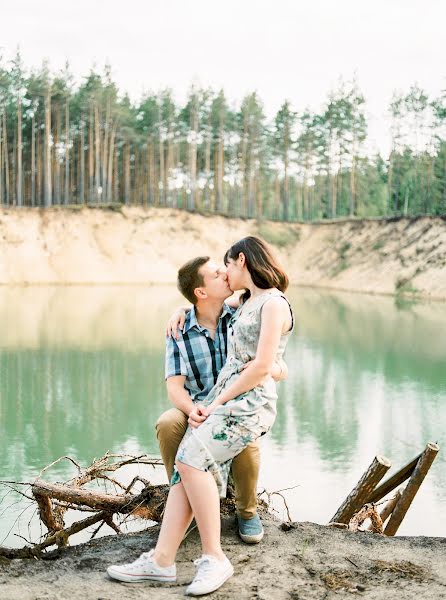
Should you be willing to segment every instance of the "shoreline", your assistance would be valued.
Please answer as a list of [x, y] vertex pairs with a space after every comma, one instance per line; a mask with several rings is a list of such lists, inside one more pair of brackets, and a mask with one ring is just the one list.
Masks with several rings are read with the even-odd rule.
[[[103, 288], [119, 287], [120, 288], [129, 288], [133, 287], [138, 288], [164, 286], [176, 287], [174, 283], [156, 282], [100, 282], [55, 282], [26, 282], [4, 283], [0, 282], [0, 289], [29, 288], [61, 288], [68, 287], [73, 288], [77, 287], [86, 288], [92, 287]], [[379, 291], [374, 291], [349, 288], [338, 288], [319, 285], [292, 283], [288, 287], [298, 289], [321, 290], [327, 292], [345, 294], [357, 294], [367, 296], [374, 296], [392, 298], [400, 298], [406, 301], [421, 301], [424, 303], [431, 301], [442, 304], [446, 302], [446, 296], [438, 296], [430, 294], [418, 294], [405, 292], [401, 293], [395, 293]]]

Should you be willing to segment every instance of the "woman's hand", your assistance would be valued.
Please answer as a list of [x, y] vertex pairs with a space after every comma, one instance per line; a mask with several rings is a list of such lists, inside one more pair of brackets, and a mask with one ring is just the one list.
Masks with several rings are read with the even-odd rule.
[[174, 337], [177, 341], [179, 338], [179, 330], [182, 330], [184, 326], [186, 315], [189, 309], [186, 309], [185, 307], [181, 307], [175, 311], [170, 318], [167, 324], [166, 331], [166, 335], [169, 337]]

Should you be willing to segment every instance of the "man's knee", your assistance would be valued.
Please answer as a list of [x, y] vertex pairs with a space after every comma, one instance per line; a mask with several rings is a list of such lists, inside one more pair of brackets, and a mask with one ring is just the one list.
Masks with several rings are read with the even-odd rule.
[[163, 413], [159, 418], [156, 424], [156, 432], [161, 455], [166, 469], [168, 480], [170, 480], [173, 473], [175, 457], [180, 443], [183, 437], [187, 427], [187, 417], [183, 412], [176, 408], [171, 408]]
[[253, 474], [257, 474], [259, 469], [260, 463], [260, 445], [258, 441], [251, 444], [244, 449], [238, 456], [234, 458], [233, 463], [233, 472], [238, 471], [253, 472]]
[[180, 410], [174, 407], [161, 414], [157, 421], [155, 426], [158, 440], [161, 441], [166, 439], [175, 438], [181, 439], [183, 437], [187, 427], [187, 416]]

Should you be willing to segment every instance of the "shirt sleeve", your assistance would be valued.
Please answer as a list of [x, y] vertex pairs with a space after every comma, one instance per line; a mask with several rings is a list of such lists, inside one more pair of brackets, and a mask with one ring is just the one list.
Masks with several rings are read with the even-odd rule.
[[186, 376], [188, 375], [186, 364], [180, 352], [177, 341], [171, 337], [167, 337], [166, 340], [165, 371], [165, 379], [168, 379], [170, 377], [177, 376], [181, 375]]

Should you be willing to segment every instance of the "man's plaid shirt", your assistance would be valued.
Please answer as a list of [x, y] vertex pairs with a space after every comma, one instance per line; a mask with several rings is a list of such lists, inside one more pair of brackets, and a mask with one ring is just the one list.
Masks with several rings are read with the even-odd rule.
[[166, 379], [173, 376], [186, 375], [185, 387], [194, 402], [200, 402], [204, 400], [216, 382], [218, 375], [226, 360], [227, 354], [227, 336], [228, 324], [235, 310], [224, 303], [222, 313], [219, 319], [214, 341], [211, 337], [207, 329], [200, 326], [197, 320], [194, 306], [187, 315], [183, 329], [178, 340], [168, 337], [166, 339], [166, 350], [165, 373]]

